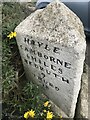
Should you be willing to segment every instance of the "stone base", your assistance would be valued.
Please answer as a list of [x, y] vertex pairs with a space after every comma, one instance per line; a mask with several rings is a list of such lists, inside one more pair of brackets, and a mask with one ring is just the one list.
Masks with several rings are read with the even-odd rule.
[[59, 116], [61, 115], [63, 118], [69, 118], [62, 110], [51, 101], [50, 100], [51, 106], [51, 108], [53, 112]]
[[[79, 94], [78, 101], [76, 106], [75, 117], [73, 118], [87, 118], [88, 119], [89, 118], [88, 113], [89, 115], [88, 110], [88, 104], [89, 106], [88, 99], [88, 71], [90, 71], [90, 67], [89, 69], [87, 64], [85, 64], [84, 73], [83, 71], [82, 78], [81, 89]], [[69, 118], [64, 112], [51, 101], [50, 102], [52, 107], [52, 111], [58, 115], [62, 115], [63, 118]]]
[[88, 118], [88, 71], [90, 71], [87, 64], [85, 64], [85, 70], [82, 76], [81, 90], [80, 91], [78, 101], [77, 103], [76, 110], [75, 118]]

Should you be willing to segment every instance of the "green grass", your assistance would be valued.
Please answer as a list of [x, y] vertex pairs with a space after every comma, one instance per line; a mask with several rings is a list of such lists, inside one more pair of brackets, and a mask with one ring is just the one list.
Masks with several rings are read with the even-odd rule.
[[2, 54], [3, 61], [2, 59], [2, 78], [3, 78], [2, 82], [3, 90], [2, 88], [3, 104], [3, 119], [5, 119], [7, 118], [11, 120], [12, 119], [18, 119], [16, 120], [23, 118], [23, 116], [24, 112], [30, 109], [34, 109], [36, 112], [36, 117], [39, 117], [40, 113], [43, 109], [43, 103], [48, 99], [41, 93], [41, 89], [36, 85], [31, 82], [27, 81], [24, 72], [23, 67], [19, 53], [16, 41], [16, 39], [14, 38], [10, 40], [7, 37], [8, 34], [12, 31], [14, 31], [15, 27], [28, 16], [30, 15], [31, 11], [24, 6], [25, 5], [21, 5], [18, 3], [3, 3], [2, 16], [3, 16], [2, 21]]
[[[12, 85], [14, 80], [15, 80], [15, 73], [13, 65], [11, 62], [12, 56], [12, 54], [15, 54], [11, 52], [13, 51], [11, 50], [15, 47], [13, 46], [16, 46], [16, 42], [15, 39], [10, 41], [7, 37], [7, 36], [12, 30], [13, 32], [15, 28], [25, 17], [24, 12], [22, 12], [22, 10], [19, 4], [17, 3], [5, 3], [3, 4], [2, 15], [3, 19], [2, 20], [2, 39], [3, 37], [2, 42], [2, 48], [3, 46], [2, 53], [3, 53], [2, 56], [3, 61], [2, 62], [2, 69], [3, 73], [2, 71], [3, 83], [3, 92], [4, 94], [5, 92], [4, 97], [6, 93], [8, 94], [7, 92], [9, 91]], [[21, 18], [20, 16], [21, 14]]]

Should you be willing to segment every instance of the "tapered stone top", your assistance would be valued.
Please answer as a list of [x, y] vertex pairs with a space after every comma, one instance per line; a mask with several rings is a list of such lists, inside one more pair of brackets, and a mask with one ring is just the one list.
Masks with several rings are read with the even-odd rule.
[[38, 10], [37, 10], [33, 13], [17, 26], [15, 30], [17, 33], [17, 37], [16, 37], [21, 56], [26, 74], [26, 75], [29, 80], [33, 80], [36, 83], [42, 87], [42, 89], [47, 96], [58, 106], [65, 112], [67, 116], [71, 118], [74, 117], [77, 100], [80, 88], [81, 82], [81, 76], [83, 72], [83, 65], [85, 57], [86, 44], [83, 25], [79, 18], [67, 7], [62, 3], [60, 1], [56, 0], [49, 4], [46, 8]]

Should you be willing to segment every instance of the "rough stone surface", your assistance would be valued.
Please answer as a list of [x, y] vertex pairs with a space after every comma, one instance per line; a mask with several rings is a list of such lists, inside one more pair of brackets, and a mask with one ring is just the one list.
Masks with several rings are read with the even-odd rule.
[[88, 78], [88, 89], [89, 87], [88, 92], [88, 119], [90, 120], [90, 68], [89, 66]]
[[[61, 107], [59, 107], [54, 103], [52, 101], [48, 101], [50, 102], [52, 111], [57, 115], [60, 116], [60, 115], [64, 117], [62, 118], [70, 118], [64, 113], [66, 112], [64, 112], [59, 108]], [[73, 120], [73, 119], [72, 118], [72, 120]]]
[[2, 96], [1, 98], [2, 94], [1, 96], [2, 90], [1, 92], [2, 84], [1, 86], [2, 78], [2, 28], [1, 30], [2, 26], [2, 4], [0, 4], [0, 103], [1, 101]]
[[86, 44], [83, 26], [79, 18], [69, 9], [62, 3], [59, 1], [54, 1], [45, 8], [41, 10], [37, 10], [22, 22], [15, 30], [17, 33], [17, 41], [21, 56], [26, 73], [28, 79], [33, 81], [42, 87], [43, 92], [61, 109], [63, 110], [68, 117], [73, 118], [74, 116], [77, 100], [80, 88], [81, 82], [81, 77], [83, 70], [83, 65], [85, 57]]
[[89, 69], [87, 64], [85, 64], [85, 69], [86, 69], [82, 76], [81, 88], [79, 98], [77, 105], [76, 116], [74, 117], [79, 118], [88, 118], [88, 104], [89, 106], [88, 99], [88, 68], [90, 71], [90, 67]]
[[2, 106], [1, 108], [2, 104], [2, 34], [1, 36], [2, 32], [2, 28], [1, 30], [2, 26], [2, 4], [0, 4], [0, 120], [1, 118], [2, 114], [1, 116], [2, 110]]

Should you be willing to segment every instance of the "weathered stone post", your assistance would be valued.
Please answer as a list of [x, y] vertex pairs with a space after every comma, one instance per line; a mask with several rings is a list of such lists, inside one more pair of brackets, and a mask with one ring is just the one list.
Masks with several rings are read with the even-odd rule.
[[80, 89], [81, 81], [81, 76], [83, 72], [83, 67], [85, 56], [86, 44], [84, 32], [82, 23], [78, 17], [68, 8], [62, 3], [59, 1], [55, 1], [51, 3], [45, 8], [40, 10], [38, 10], [33, 13], [17, 26], [15, 30], [17, 33], [17, 42], [20, 52], [27, 78], [33, 81], [43, 88], [42, 89], [42, 90], [50, 99], [52, 101], [61, 109], [63, 110], [68, 117], [73, 118], [74, 116], [77, 100]]

